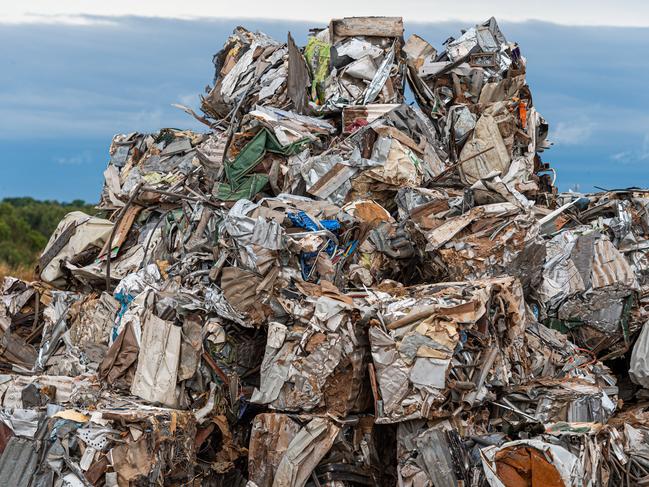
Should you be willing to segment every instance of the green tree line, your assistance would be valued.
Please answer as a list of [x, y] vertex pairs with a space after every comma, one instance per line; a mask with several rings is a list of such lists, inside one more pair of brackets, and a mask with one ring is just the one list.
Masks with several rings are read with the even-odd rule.
[[80, 200], [75, 200], [69, 203], [48, 200], [40, 201], [28, 197], [6, 198], [0, 201], [0, 262], [12, 267], [33, 265], [61, 219], [68, 213], [72, 211], [83, 211], [90, 214], [95, 214], [94, 207]]

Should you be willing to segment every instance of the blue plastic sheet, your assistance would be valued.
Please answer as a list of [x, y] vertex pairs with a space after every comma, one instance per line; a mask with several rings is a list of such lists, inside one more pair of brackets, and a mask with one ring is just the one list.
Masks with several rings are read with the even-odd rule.
[[134, 297], [129, 294], [119, 292], [114, 295], [114, 298], [121, 304], [120, 309], [117, 315], [117, 318], [113, 327], [112, 332], [112, 339], [115, 340], [118, 335], [118, 331], [121, 320], [124, 314], [128, 308], [129, 304], [133, 301]]
[[[341, 227], [340, 223], [336, 220], [315, 220], [310, 217], [303, 211], [295, 213], [290, 213], [287, 215], [294, 226], [310, 231], [327, 230], [337, 235]], [[350, 242], [344, 247], [339, 247], [330, 239], [326, 245], [324, 252], [331, 257], [334, 263], [340, 259], [345, 258], [352, 254], [357, 249], [358, 241], [354, 240]], [[303, 280], [310, 280], [317, 256], [319, 252], [302, 252], [300, 255], [300, 266]]]
[[325, 229], [336, 233], [340, 228], [340, 223], [336, 220], [325, 220], [315, 221], [308, 216], [304, 211], [300, 211], [297, 213], [289, 213], [288, 216], [294, 226], [311, 231], [315, 231]]

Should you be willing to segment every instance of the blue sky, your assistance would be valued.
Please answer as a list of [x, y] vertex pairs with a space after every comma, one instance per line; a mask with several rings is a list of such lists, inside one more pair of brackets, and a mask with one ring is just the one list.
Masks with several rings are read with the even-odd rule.
[[[258, 29], [282, 40], [290, 29], [297, 41], [303, 43], [309, 28], [323, 22], [241, 19], [196, 19], [83, 16], [46, 21], [0, 20], [0, 162], [3, 170], [0, 180], [0, 197], [25, 195], [69, 201], [78, 198], [93, 202], [98, 198], [112, 134], [170, 127], [203, 129], [188, 116], [170, 105], [178, 102], [196, 107], [199, 95], [214, 76], [211, 59], [236, 24]], [[555, 146], [542, 157], [556, 168], [561, 191], [578, 185], [583, 191], [597, 187], [649, 186], [649, 91], [646, 86], [649, 75], [649, 27], [629, 27], [629, 21], [617, 20], [618, 26], [566, 25], [565, 20], [578, 22], [579, 18], [551, 19], [561, 23], [521, 21], [507, 17], [499, 23], [509, 41], [517, 41], [528, 60], [528, 79], [536, 106], [549, 122]], [[406, 19], [407, 34], [416, 32], [438, 48], [446, 38], [475, 23], [468, 20], [418, 23]]]

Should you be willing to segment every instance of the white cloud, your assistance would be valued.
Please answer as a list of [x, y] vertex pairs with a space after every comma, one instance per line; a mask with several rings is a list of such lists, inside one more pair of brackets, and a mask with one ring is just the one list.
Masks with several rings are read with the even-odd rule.
[[27, 13], [10, 14], [6, 15], [0, 14], [0, 24], [51, 24], [77, 26], [116, 26], [120, 23], [108, 16], [103, 17], [99, 17], [82, 14], [76, 14], [72, 15], [66, 14], [39, 14]]
[[623, 151], [611, 155], [611, 159], [617, 162], [625, 163], [631, 160], [633, 156], [633, 152], [631, 151]]
[[596, 123], [585, 119], [578, 119], [567, 122], [568, 121], [561, 121], [556, 124], [555, 128], [551, 129], [550, 139], [557, 144], [570, 145], [579, 145], [583, 144], [589, 140], [593, 134], [596, 128]]
[[94, 163], [93, 157], [87, 152], [74, 155], [65, 157], [58, 157], [54, 158], [54, 162], [61, 165], [75, 166]]
[[611, 155], [609, 159], [624, 165], [632, 165], [649, 161], [649, 132], [643, 136], [642, 141], [638, 148], [619, 152]]
[[621, 0], [614, 2], [603, 0], [547, 0], [543, 2], [521, 2], [517, 0], [464, 0], [460, 9], [457, 2], [446, 0], [432, 2], [424, 0], [358, 0], [351, 2], [344, 0], [330, 0], [314, 8], [314, 4], [300, 0], [283, 0], [279, 2], [270, 2], [266, 0], [248, 0], [244, 2], [189, 0], [179, 2], [160, 0], [114, 0], [110, 2], [95, 0], [23, 0], [19, 2], [4, 2], [0, 22], [78, 22], [77, 18], [85, 15], [110, 17], [132, 15], [139, 16], [187, 19], [206, 18], [262, 18], [288, 20], [326, 21], [331, 17], [370, 15], [382, 15], [403, 16], [406, 20], [423, 22], [457, 20], [470, 22], [483, 20], [493, 15], [502, 20], [519, 21], [534, 19], [569, 25], [649, 26], [649, 2], [641, 0]]
[[[188, 115], [173, 107], [165, 100], [140, 99], [136, 96], [126, 97], [117, 93], [104, 93], [70, 89], [54, 89], [47, 95], [24, 91], [0, 94], [0, 141], [12, 139], [29, 139], [35, 132], [49, 138], [103, 136], [123, 131], [153, 131], [165, 127], [175, 127], [191, 129], [204, 129], [201, 125]], [[56, 162], [60, 164], [79, 164], [84, 162], [74, 157]]]
[[182, 94], [178, 96], [178, 102], [183, 105], [191, 108], [195, 108], [199, 103], [199, 96], [195, 92], [190, 94]]

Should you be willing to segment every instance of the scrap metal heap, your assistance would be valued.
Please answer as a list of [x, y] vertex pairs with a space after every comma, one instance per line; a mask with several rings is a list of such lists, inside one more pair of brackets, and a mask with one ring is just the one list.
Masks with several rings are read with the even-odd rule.
[[649, 358], [649, 192], [633, 189], [592, 194], [556, 193], [553, 170], [540, 160], [549, 126], [535, 109], [525, 78], [526, 61], [516, 44], [507, 41], [493, 18], [446, 41], [441, 52], [415, 34], [405, 40], [401, 18], [333, 19], [328, 28], [313, 30], [304, 48], [238, 27], [214, 59], [215, 81], [201, 99], [202, 115], [182, 107], [210, 128], [205, 134], [166, 128], [154, 134], [127, 133], [114, 138], [96, 217], [74, 211], [60, 223], [39, 260], [37, 282], [5, 279], [0, 302], [0, 452], [0, 486], [128, 486], [153, 485], [274, 487], [435, 486], [629, 486], [649, 483]]

